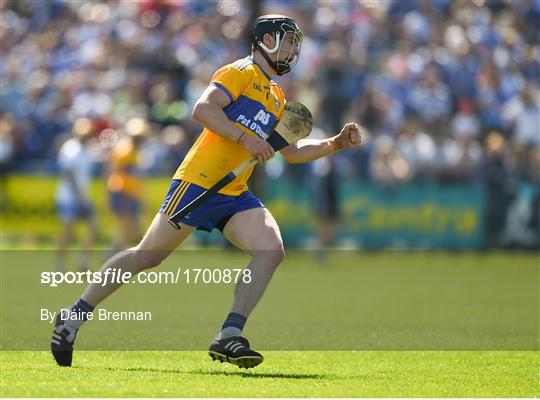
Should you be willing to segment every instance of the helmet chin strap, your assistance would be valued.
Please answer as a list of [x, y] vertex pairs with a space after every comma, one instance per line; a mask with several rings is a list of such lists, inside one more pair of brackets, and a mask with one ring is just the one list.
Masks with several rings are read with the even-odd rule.
[[266, 52], [261, 47], [261, 51], [260, 52], [269, 65], [279, 74], [277, 62], [276, 61], [272, 61]]
[[257, 41], [257, 46], [261, 49], [261, 53], [269, 65], [276, 71], [279, 76], [283, 75], [291, 70], [291, 68], [289, 65], [282, 62], [278, 64], [278, 61], [272, 61], [267, 53], [274, 53], [279, 50], [281, 40], [280, 39], [280, 32], [276, 32], [276, 43], [274, 47], [270, 49], [261, 41]]

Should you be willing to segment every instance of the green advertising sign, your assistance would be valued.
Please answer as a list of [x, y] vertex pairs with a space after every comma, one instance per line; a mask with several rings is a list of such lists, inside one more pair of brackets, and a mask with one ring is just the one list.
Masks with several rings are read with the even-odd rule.
[[[356, 182], [344, 182], [341, 187], [339, 199], [341, 217], [338, 238], [353, 241], [360, 246], [370, 248], [424, 248], [477, 249], [482, 247], [484, 240], [483, 218], [484, 194], [482, 186], [443, 186], [409, 185], [391, 188]], [[281, 180], [271, 182], [271, 189], [265, 197], [265, 202], [278, 221], [287, 244], [300, 245], [315, 235], [317, 223], [316, 205], [317, 197], [313, 190], [305, 185], [295, 185], [291, 182]]]

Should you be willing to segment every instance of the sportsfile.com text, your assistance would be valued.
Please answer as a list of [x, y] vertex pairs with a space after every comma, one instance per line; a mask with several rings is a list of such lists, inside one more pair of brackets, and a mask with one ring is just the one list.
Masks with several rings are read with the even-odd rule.
[[240, 280], [245, 283], [251, 283], [251, 270], [238, 268], [186, 268], [178, 267], [176, 271], [143, 271], [134, 276], [131, 272], [124, 271], [120, 268], [111, 268], [104, 271], [55, 272], [49, 271], [41, 272], [40, 279], [40, 283], [52, 287], [56, 287], [62, 284], [97, 284], [103, 286], [110, 284], [126, 284], [130, 283], [147, 284], [225, 284], [236, 283]]

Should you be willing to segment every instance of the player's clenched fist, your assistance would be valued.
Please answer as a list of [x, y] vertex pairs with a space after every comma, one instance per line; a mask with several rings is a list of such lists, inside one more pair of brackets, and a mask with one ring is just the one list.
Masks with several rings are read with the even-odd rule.
[[365, 136], [366, 132], [365, 128], [355, 123], [346, 123], [342, 129], [339, 134], [334, 137], [334, 147], [335, 151], [359, 145], [362, 143], [362, 137]]
[[261, 164], [269, 159], [274, 156], [275, 152], [268, 142], [260, 138], [252, 136], [244, 132], [241, 137], [238, 139], [238, 143], [242, 145], [246, 150], [256, 157], [258, 162]]

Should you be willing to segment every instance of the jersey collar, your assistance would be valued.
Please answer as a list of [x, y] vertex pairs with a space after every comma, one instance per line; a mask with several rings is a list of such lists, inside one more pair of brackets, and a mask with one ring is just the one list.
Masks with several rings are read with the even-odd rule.
[[271, 77], [267, 74], [263, 68], [256, 62], [254, 58], [250, 56], [251, 61], [252, 59], [253, 64], [255, 64], [267, 78], [270, 81], [272, 81]]

